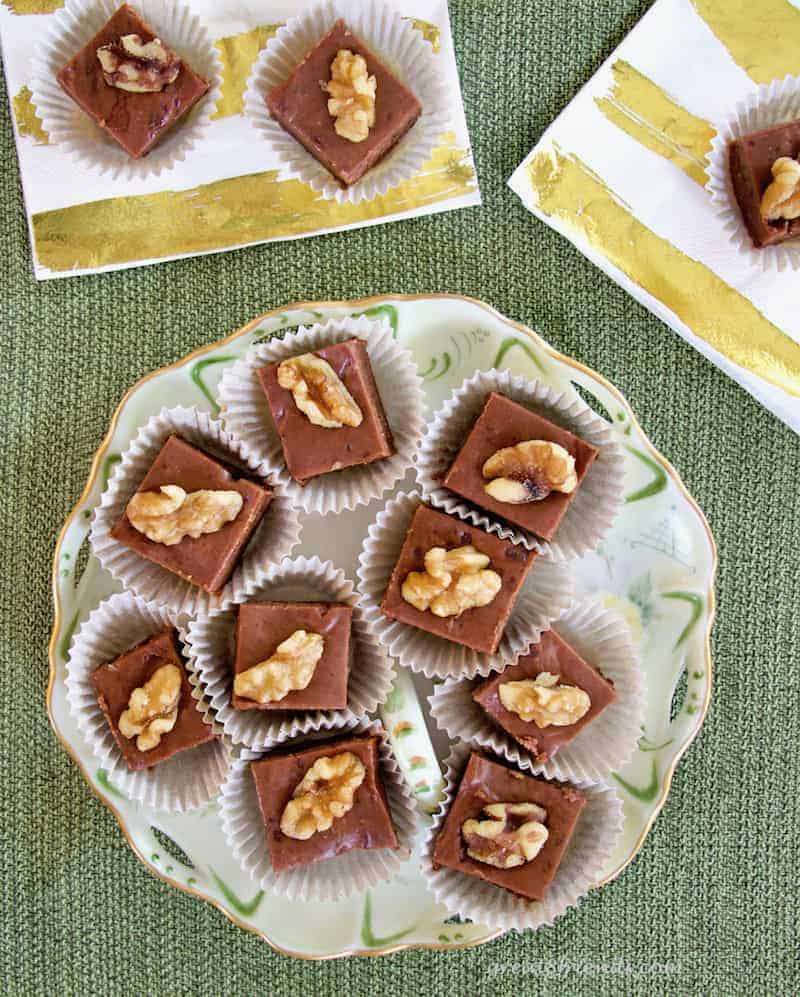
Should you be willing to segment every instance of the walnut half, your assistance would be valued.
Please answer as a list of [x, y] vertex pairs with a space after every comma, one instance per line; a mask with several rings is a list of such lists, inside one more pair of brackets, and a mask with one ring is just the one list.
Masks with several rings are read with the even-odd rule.
[[182, 672], [175, 664], [166, 664], [157, 669], [145, 685], [134, 690], [129, 697], [128, 707], [121, 715], [118, 722], [118, 728], [121, 734], [128, 739], [137, 738], [136, 746], [139, 751], [144, 752], [151, 750], [159, 745], [163, 734], [167, 733], [173, 729], [177, 720], [182, 683]]
[[317, 833], [329, 830], [336, 819], [341, 818], [353, 808], [356, 792], [363, 782], [366, 774], [365, 766], [354, 753], [346, 751], [335, 755], [319, 757], [308, 770], [294, 791], [281, 816], [280, 827], [283, 834], [297, 840], [307, 840]]
[[480, 814], [483, 819], [468, 819], [462, 823], [461, 831], [468, 855], [475, 860], [502, 869], [516, 868], [531, 861], [538, 855], [548, 838], [548, 831], [544, 823], [547, 816], [545, 809], [533, 803], [507, 803], [499, 802], [485, 806]]
[[234, 682], [235, 695], [263, 704], [277, 702], [285, 698], [291, 691], [305, 689], [311, 681], [324, 650], [324, 640], [321, 635], [300, 629], [296, 631], [279, 645], [270, 658], [236, 675]]
[[234, 490], [201, 490], [187, 494], [183, 488], [175, 485], [164, 485], [157, 491], [137, 492], [128, 503], [125, 514], [134, 528], [154, 542], [170, 546], [178, 544], [187, 536], [194, 538], [219, 531], [224, 525], [236, 519], [243, 506], [243, 499], [240, 493]]
[[484, 478], [491, 479], [484, 487], [487, 494], [499, 502], [519, 504], [542, 500], [554, 491], [571, 494], [577, 486], [577, 477], [574, 457], [558, 444], [541, 440], [529, 440], [497, 451], [484, 463], [482, 471]]
[[347, 49], [341, 49], [331, 64], [331, 80], [322, 86], [330, 96], [328, 103], [328, 112], [335, 120], [334, 128], [338, 135], [354, 143], [359, 143], [367, 139], [370, 129], [375, 125], [376, 78], [368, 74], [366, 60], [360, 55], [355, 55]]
[[761, 215], [767, 221], [792, 220], [800, 217], [800, 162], [788, 157], [778, 157], [772, 165], [771, 169], [773, 180], [764, 192], [761, 201]]
[[585, 691], [575, 686], [559, 684], [559, 676], [546, 672], [541, 672], [532, 680], [528, 679], [501, 683], [498, 690], [501, 703], [505, 709], [518, 715], [525, 722], [532, 722], [538, 727], [543, 729], [550, 726], [568, 726], [577, 722], [587, 713], [591, 706], [590, 697]]
[[295, 403], [312, 424], [325, 428], [358, 427], [363, 419], [361, 409], [344, 384], [328, 362], [315, 354], [307, 353], [283, 361], [278, 367], [277, 378], [281, 387], [292, 392]]
[[469, 609], [485, 606], [492, 602], [503, 584], [500, 575], [489, 568], [490, 558], [470, 545], [448, 550], [440, 547], [431, 548], [424, 557], [425, 572], [409, 572], [401, 587], [402, 598], [420, 611], [430, 610], [434, 615], [441, 617], [457, 616]]
[[159, 92], [176, 80], [181, 70], [181, 59], [156, 37], [146, 44], [137, 33], [120, 36], [118, 41], [97, 49], [97, 57], [107, 84], [121, 90], [133, 93]]

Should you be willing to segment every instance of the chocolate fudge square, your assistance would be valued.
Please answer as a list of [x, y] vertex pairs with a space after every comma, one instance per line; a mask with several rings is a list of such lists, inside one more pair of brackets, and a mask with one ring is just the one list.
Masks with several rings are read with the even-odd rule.
[[[57, 75], [58, 82], [70, 97], [133, 158], [143, 158], [176, 123], [180, 121], [208, 91], [209, 85], [183, 61], [176, 79], [157, 92], [128, 92], [106, 82], [97, 54], [98, 49], [105, 46], [118, 46], [123, 35], [138, 35], [146, 45], [158, 36], [133, 7], [123, 4], [100, 31]], [[161, 42], [168, 46], [169, 40], [162, 37]]]
[[729, 164], [731, 179], [736, 199], [754, 246], [758, 248], [782, 242], [800, 235], [800, 219], [768, 221], [761, 214], [761, 201], [764, 193], [773, 179], [771, 167], [780, 156], [796, 159], [800, 153], [800, 120], [771, 127], [735, 140], [729, 144]]
[[[519, 592], [532, 566], [536, 553], [498, 538], [448, 515], [421, 504], [415, 512], [404, 543], [380, 607], [385, 615], [478, 651], [492, 654], [496, 652]], [[438, 617], [428, 610], [422, 612], [404, 599], [401, 590], [407, 575], [413, 571], [424, 571], [424, 555], [433, 547], [452, 549], [470, 544], [491, 559], [488, 568], [501, 576], [502, 586], [493, 601], [486, 606], [469, 609], [456, 617]]]
[[170, 546], [152, 541], [133, 527], [126, 513], [111, 531], [113, 537], [140, 555], [211, 593], [219, 592], [227, 582], [243, 549], [258, 525], [272, 498], [272, 493], [269, 488], [188, 443], [174, 434], [168, 438], [138, 489], [139, 492], [154, 491], [165, 485], [177, 485], [189, 493], [200, 490], [234, 490], [242, 496], [243, 506], [237, 517], [217, 531], [195, 538], [187, 536], [176, 545]]
[[[92, 673], [90, 680], [97, 694], [98, 701], [129, 768], [135, 771], [151, 767], [170, 758], [179, 752], [198, 746], [214, 739], [212, 728], [203, 719], [197, 708], [177, 645], [175, 631], [168, 630], [148, 638], [113, 661], [100, 667]], [[136, 737], [129, 739], [121, 733], [118, 726], [121, 715], [128, 708], [131, 692], [145, 685], [160, 667], [171, 664], [179, 667], [182, 677], [177, 720], [172, 730], [163, 734], [157, 746], [145, 752], [138, 750]]]
[[[557, 634], [551, 630], [543, 633], [540, 643], [534, 646], [531, 653], [522, 657], [513, 665], [479, 683], [473, 692], [473, 699], [496, 725], [534, 755], [539, 762], [554, 757], [558, 750], [571, 741], [616, 699], [616, 694], [612, 683], [606, 679]], [[550, 725], [541, 729], [533, 721], [527, 722], [516, 713], [505, 708], [500, 700], [499, 689], [504, 682], [531, 680], [544, 671], [559, 676], [559, 684], [574, 686], [589, 694], [590, 708], [575, 724], [562, 726]]]
[[[491, 392], [481, 413], [442, 482], [443, 486], [468, 501], [548, 541], [552, 540], [586, 473], [598, 454], [598, 450], [571, 433], [496, 392]], [[542, 500], [518, 504], [497, 501], [484, 490], [487, 482], [482, 473], [483, 464], [498, 451], [527, 440], [541, 440], [559, 444], [574, 457], [578, 485], [571, 494], [552, 492]]]
[[352, 610], [350, 606], [332, 603], [291, 603], [269, 602], [244, 604], [239, 607], [236, 629], [236, 648], [234, 662], [234, 676], [239, 674], [270, 658], [280, 644], [299, 629], [318, 634], [324, 639], [324, 650], [308, 686], [302, 690], [292, 690], [280, 701], [261, 704], [234, 693], [231, 700], [235, 708], [245, 710], [255, 709], [275, 711], [330, 710], [347, 708], [347, 698]]
[[[288, 870], [322, 861], [354, 849], [398, 848], [399, 844], [393, 827], [385, 791], [379, 769], [379, 736], [354, 736], [319, 742], [292, 750], [276, 752], [250, 764], [265, 825], [272, 867], [276, 871]], [[351, 752], [361, 761], [365, 769], [365, 779], [355, 793], [352, 809], [334, 821], [330, 829], [315, 833], [305, 841], [285, 835], [281, 830], [281, 817], [296, 788], [316, 760], [324, 756], [333, 756], [344, 752]]]
[[[387, 154], [415, 123], [422, 111], [422, 106], [414, 95], [347, 26], [343, 20], [338, 20], [331, 29], [305, 57], [286, 80], [267, 95], [267, 103], [271, 116], [332, 174], [344, 186], [351, 186]], [[339, 50], [347, 50], [365, 59], [368, 74], [375, 77], [377, 85], [376, 93], [375, 122], [364, 141], [354, 142], [340, 136], [335, 130], [335, 120], [328, 112], [328, 94], [322, 87], [331, 80], [331, 66]]]
[[[543, 899], [557, 871], [586, 800], [578, 790], [559, 786], [527, 775], [472, 751], [457, 792], [434, 846], [432, 863], [435, 868], [446, 867], [473, 876], [532, 901]], [[533, 803], [545, 809], [546, 817], [543, 822], [549, 834], [541, 850], [532, 860], [514, 868], [504, 869], [476, 860], [468, 855], [461, 829], [467, 819], [480, 819], [483, 808], [491, 803], [521, 803]]]
[[297, 406], [291, 391], [280, 386], [278, 379], [279, 362], [256, 370], [281, 441], [287, 466], [292, 477], [302, 485], [314, 477], [332, 471], [369, 463], [389, 457], [394, 453], [393, 439], [374, 378], [365, 343], [359, 339], [353, 339], [316, 350], [314, 354], [328, 362], [360, 408], [363, 417], [360, 425], [329, 428], [315, 425]]

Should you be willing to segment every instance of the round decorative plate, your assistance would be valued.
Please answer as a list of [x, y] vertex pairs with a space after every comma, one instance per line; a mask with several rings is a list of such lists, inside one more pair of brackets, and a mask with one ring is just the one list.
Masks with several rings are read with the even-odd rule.
[[[88, 524], [112, 469], [140, 425], [163, 406], [192, 405], [216, 412], [215, 394], [222, 372], [256, 341], [294, 327], [335, 316], [364, 314], [386, 320], [399, 340], [412, 351], [424, 382], [431, 412], [475, 369], [505, 368], [578, 393], [611, 424], [627, 459], [625, 507], [600, 549], [574, 564], [577, 591], [597, 595], [624, 614], [640, 646], [648, 690], [646, 718], [634, 759], [612, 777], [624, 801], [625, 831], [599, 885], [616, 877], [640, 850], [654, 819], [666, 801], [674, 768], [703, 723], [711, 693], [710, 631], [714, 612], [715, 545], [708, 525], [674, 469], [652, 446], [620, 392], [597, 374], [552, 349], [541, 337], [478, 301], [447, 295], [410, 297], [396, 295], [345, 303], [301, 304], [263, 315], [229, 337], [144, 378], [126, 394], [94, 459], [86, 489], [59, 536], [55, 552], [53, 581], [55, 610], [47, 701], [52, 727], [98, 797], [113, 811], [131, 847], [148, 869], [173, 886], [212, 903], [237, 924], [258, 934], [282, 952], [305, 958], [384, 953], [406, 947], [456, 947], [481, 943], [496, 935], [484, 926], [448, 917], [427, 892], [413, 857], [391, 883], [342, 903], [305, 905], [262, 894], [226, 850], [216, 801], [188, 815], [164, 816], [126, 799], [95, 760], [68, 711], [65, 689], [66, 663], [74, 631], [98, 603], [118, 587], [87, 551]], [[446, 741], [427, 722], [427, 681], [402, 672], [381, 714], [422, 810], [434, 811], [442, 782], [437, 757], [446, 755]], [[336, 517], [336, 530], [319, 516], [304, 516], [301, 544], [296, 552], [331, 560], [353, 579], [362, 538], [382, 503], [376, 502]]]

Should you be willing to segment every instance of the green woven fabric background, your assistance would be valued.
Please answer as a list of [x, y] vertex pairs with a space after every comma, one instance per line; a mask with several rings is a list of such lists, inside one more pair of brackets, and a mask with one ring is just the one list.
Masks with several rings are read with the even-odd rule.
[[[0, 991], [15, 994], [453, 994], [789, 994], [798, 991], [797, 899], [800, 712], [798, 708], [800, 457], [797, 437], [522, 208], [504, 182], [547, 125], [644, 12], [643, 0], [451, 0], [451, 11], [466, 106], [484, 198], [484, 207], [322, 238], [268, 246], [115, 274], [36, 284], [33, 279], [6, 93], [0, 95], [2, 306], [0, 445], [3, 469], [0, 499], [2, 650], [0, 821]], [[135, 860], [110, 813], [94, 798], [48, 726], [44, 705], [51, 612], [50, 561], [54, 538], [85, 482], [91, 457], [124, 390], [139, 376], [229, 332], [260, 312], [294, 300], [352, 297], [381, 292], [452, 291], [480, 297], [544, 333], [551, 343], [608, 376], [626, 394], [657, 447], [673, 461], [708, 516], [720, 547], [719, 616], [713, 639], [716, 677], [712, 706], [703, 731], [678, 769], [669, 801], [638, 858], [619, 880], [592, 896], [554, 928], [457, 953], [425, 952], [312, 964], [279, 956], [214, 910], [159, 883]]]

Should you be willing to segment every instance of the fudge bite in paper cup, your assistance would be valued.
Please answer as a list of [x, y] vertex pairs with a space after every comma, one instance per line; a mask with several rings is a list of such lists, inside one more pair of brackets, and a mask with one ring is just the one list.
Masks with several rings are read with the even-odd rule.
[[117, 580], [144, 599], [180, 614], [195, 615], [225, 603], [244, 600], [265, 567], [289, 554], [299, 540], [299, 519], [288, 498], [272, 490], [266, 466], [226, 432], [221, 423], [196, 408], [164, 409], [141, 428], [113, 470], [92, 522], [90, 541], [94, 555]]
[[81, 626], [73, 641], [67, 663], [66, 689], [70, 711], [113, 785], [128, 798], [161, 811], [186, 812], [204, 804], [218, 793], [229, 767], [230, 754], [221, 736], [221, 728], [207, 720], [209, 706], [183, 656], [181, 620], [171, 613], [148, 604], [126, 591], [103, 601]]
[[318, 729], [325, 722], [346, 719], [348, 713], [358, 716], [373, 712], [387, 697], [394, 681], [394, 666], [366, 620], [353, 585], [332, 563], [299, 556], [268, 567], [245, 602], [214, 611], [189, 623], [186, 641], [204, 693], [211, 703], [218, 721], [234, 743], [258, 750]]
[[577, 903], [602, 877], [607, 862], [622, 831], [622, 804], [610, 786], [569, 786], [538, 778], [486, 753], [475, 752], [462, 743], [448, 757], [445, 796], [423, 845], [422, 871], [431, 892], [451, 913], [497, 929], [532, 930], [551, 924]]
[[278, 162], [281, 178], [302, 180], [324, 198], [356, 204], [370, 200], [418, 174], [450, 128], [447, 87], [432, 47], [410, 21], [385, 3], [353, 0], [327, 0], [288, 21], [265, 46], [254, 66], [245, 96], [245, 112]]
[[573, 595], [569, 568], [423, 504], [418, 493], [401, 494], [387, 504], [369, 530], [360, 555], [358, 574], [365, 614], [382, 643], [401, 664], [427, 676], [469, 678], [511, 665], [568, 609]]
[[410, 471], [424, 428], [424, 396], [420, 379], [410, 353], [397, 343], [388, 324], [362, 317], [333, 319], [254, 346], [247, 355], [224, 373], [219, 390], [220, 413], [227, 430], [268, 466], [273, 479], [294, 505], [309, 513], [334, 513], [354, 508], [380, 496]]
[[67, 150], [83, 168], [129, 180], [160, 175], [185, 159], [201, 141], [219, 99], [222, 67], [216, 47], [190, 5], [164, 0], [140, 0], [133, 6], [112, 0], [69, 0], [53, 15], [33, 59], [32, 100], [51, 142]]
[[220, 800], [223, 829], [227, 842], [244, 871], [265, 891], [299, 901], [336, 901], [364, 891], [392, 878], [413, 849], [416, 826], [415, 804], [381, 725], [352, 719], [343, 724], [330, 723], [319, 734], [286, 744], [260, 756], [247, 750], [233, 763]]
[[468, 742], [546, 778], [577, 783], [602, 783], [629, 760], [637, 745], [644, 716], [644, 679], [630, 633], [621, 617], [594, 599], [574, 603], [569, 612], [513, 665], [482, 680], [450, 680], [440, 685], [429, 699], [432, 716], [451, 739]]
[[737, 105], [726, 118], [715, 124], [716, 132], [708, 158], [706, 186], [724, 232], [740, 254], [760, 270], [800, 269], [800, 104], [800, 77], [787, 77], [759, 87]]
[[596, 548], [613, 523], [623, 501], [624, 460], [607, 421], [591, 410], [575, 392], [561, 393], [543, 383], [504, 371], [478, 372], [460, 386], [436, 414], [420, 447], [416, 474], [424, 496], [432, 505], [531, 550], [547, 551], [558, 560], [575, 559]]

